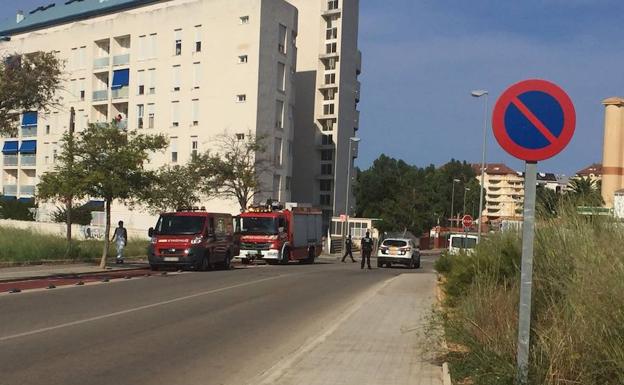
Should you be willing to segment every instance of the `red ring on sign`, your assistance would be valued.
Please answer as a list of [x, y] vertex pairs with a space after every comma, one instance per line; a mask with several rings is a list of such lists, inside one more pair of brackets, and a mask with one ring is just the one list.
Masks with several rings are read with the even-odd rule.
[[[562, 151], [568, 145], [574, 134], [576, 122], [576, 116], [574, 106], [569, 96], [558, 86], [548, 81], [537, 79], [532, 79], [517, 83], [508, 88], [498, 99], [493, 111], [492, 124], [494, 135], [500, 145], [511, 155], [522, 160], [529, 161], [538, 161], [550, 158]], [[540, 149], [531, 149], [523, 147], [515, 143], [510, 137], [505, 126], [505, 114], [513, 99], [529, 91], [538, 91], [546, 93], [552, 96], [561, 106], [563, 113], [563, 127], [561, 132], [556, 141], [545, 147]]]

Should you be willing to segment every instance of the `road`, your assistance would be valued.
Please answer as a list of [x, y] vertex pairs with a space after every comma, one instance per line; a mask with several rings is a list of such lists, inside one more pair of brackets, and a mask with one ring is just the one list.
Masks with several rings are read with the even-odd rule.
[[267, 266], [240, 268], [229, 271], [195, 272], [147, 277], [78, 287], [0, 295], [0, 385], [41, 384], [104, 384], [253, 384], [257, 378], [279, 361], [322, 332], [362, 295], [397, 275], [431, 273], [433, 257], [423, 256], [423, 269], [407, 270], [403, 268], [360, 270], [358, 264], [345, 264], [326, 261], [311, 265]]

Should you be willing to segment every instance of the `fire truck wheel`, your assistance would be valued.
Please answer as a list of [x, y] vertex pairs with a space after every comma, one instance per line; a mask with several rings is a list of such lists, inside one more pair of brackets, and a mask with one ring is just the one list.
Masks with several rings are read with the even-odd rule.
[[228, 252], [225, 257], [224, 261], [222, 263], [222, 270], [230, 270], [231, 268], [231, 258], [229, 252]]
[[304, 261], [305, 264], [314, 264], [315, 258], [315, 248], [313, 247], [309, 247], [308, 251], [308, 255], [307, 257]]
[[287, 247], [286, 246], [283, 250], [283, 252], [279, 263], [283, 265], [287, 265], [289, 261], [290, 257], [290, 249]]

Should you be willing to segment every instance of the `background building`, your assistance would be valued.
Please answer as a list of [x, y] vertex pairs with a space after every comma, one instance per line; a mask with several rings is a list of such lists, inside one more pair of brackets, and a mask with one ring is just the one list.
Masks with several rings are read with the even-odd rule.
[[[507, 219], [517, 220], [522, 218], [522, 213], [524, 197], [524, 178], [522, 173], [516, 171], [501, 163], [487, 164], [484, 177], [485, 205], [483, 214], [485, 221], [495, 221]], [[477, 174], [477, 179], [480, 179], [480, 164], [475, 164], [473, 168]]]
[[605, 108], [604, 139], [603, 151], [601, 192], [606, 207], [613, 207], [614, 197], [615, 192], [624, 188], [624, 117], [624, 99], [616, 97], [612, 97], [602, 101]]
[[[294, 165], [293, 172], [293, 199], [299, 202], [308, 202], [323, 208], [325, 225], [329, 224], [331, 216], [346, 213], [347, 176], [349, 168], [352, 181], [356, 178], [353, 171], [353, 157], [357, 156], [357, 143], [351, 143], [350, 138], [355, 136], [359, 126], [359, 112], [356, 107], [360, 99], [360, 83], [357, 78], [361, 71], [361, 53], [358, 48], [359, 0], [287, 0], [299, 9], [299, 29], [297, 71], [295, 75], [296, 92]], [[352, 189], [350, 189], [349, 210], [352, 214], [355, 203]], [[352, 146], [352, 159], [349, 159], [349, 147]]]
[[[165, 1], [131, 0], [85, 0], [56, 2], [55, 6], [38, 8], [0, 25], [0, 36], [10, 37], [0, 44], [0, 53], [5, 54], [53, 50], [66, 62], [65, 81], [59, 94], [63, 105], [48, 112], [24, 112], [21, 118], [21, 128], [18, 137], [2, 139], [3, 158], [0, 184], [4, 195], [25, 198], [33, 197], [39, 176], [54, 166], [61, 136], [68, 128], [70, 107], [76, 108], [76, 131], [86, 128], [88, 123], [103, 123], [121, 117], [121, 126], [147, 133], [162, 133], [169, 137], [170, 145], [166, 152], [153, 154], [150, 167], [187, 162], [193, 153], [211, 149], [211, 139], [223, 133], [245, 135], [249, 132], [267, 137], [268, 156], [273, 164], [272, 173], [263, 176], [265, 191], [259, 199], [272, 198], [290, 202], [293, 155], [297, 22], [297, 8], [283, 0], [175, 0]], [[139, 228], [153, 225], [153, 217], [118, 206], [112, 208], [114, 220], [124, 219]], [[238, 212], [235, 202], [211, 200], [203, 203], [209, 210]]]

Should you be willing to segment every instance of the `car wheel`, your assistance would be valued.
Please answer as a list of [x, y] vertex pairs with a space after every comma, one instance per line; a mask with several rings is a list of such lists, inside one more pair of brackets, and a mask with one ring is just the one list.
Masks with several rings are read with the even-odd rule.
[[415, 265], [415, 268], [418, 269], [421, 267], [421, 262], [420, 258], [418, 258]]
[[413, 259], [407, 264], [407, 268], [410, 269], [414, 269], [415, 265], [415, 261]]

